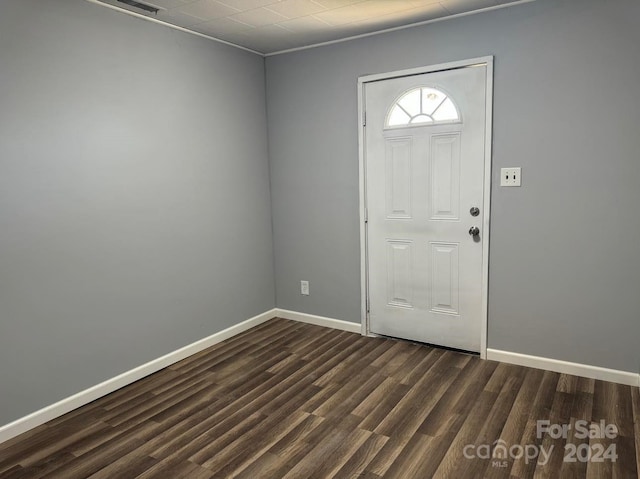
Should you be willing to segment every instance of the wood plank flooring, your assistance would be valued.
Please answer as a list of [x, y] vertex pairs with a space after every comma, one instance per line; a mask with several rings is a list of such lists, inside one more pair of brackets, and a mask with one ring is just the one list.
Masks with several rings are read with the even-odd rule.
[[[636, 478], [640, 469], [640, 395], [637, 388], [483, 360], [474, 356], [390, 339], [375, 338], [279, 319], [274, 319], [0, 445], [0, 475], [1, 479], [76, 478], [270, 478], [550, 478]], [[617, 426], [616, 438], [581, 438], [577, 426], [602, 421]], [[537, 420], [548, 420], [550, 424], [571, 425], [567, 435], [538, 434]], [[616, 451], [617, 459], [598, 462], [600, 450]], [[573, 447], [578, 452], [574, 463], [563, 460]], [[532, 457], [542, 448], [551, 454]]]

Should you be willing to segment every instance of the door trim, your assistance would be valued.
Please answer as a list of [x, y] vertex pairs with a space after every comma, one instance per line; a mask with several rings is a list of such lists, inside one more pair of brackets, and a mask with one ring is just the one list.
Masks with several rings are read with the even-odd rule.
[[396, 78], [481, 65], [486, 66], [486, 91], [485, 100], [486, 104], [485, 135], [484, 202], [482, 269], [482, 300], [481, 323], [480, 355], [483, 360], [487, 358], [488, 296], [489, 243], [490, 239], [490, 212], [492, 159], [493, 55], [476, 58], [390, 72], [360, 76], [358, 80], [358, 143], [359, 165], [359, 198], [361, 289], [361, 334], [367, 336], [373, 336], [370, 330], [369, 317], [367, 310], [369, 302], [367, 251], [368, 253], [367, 234], [366, 188], [365, 127], [365, 85], [372, 82]]

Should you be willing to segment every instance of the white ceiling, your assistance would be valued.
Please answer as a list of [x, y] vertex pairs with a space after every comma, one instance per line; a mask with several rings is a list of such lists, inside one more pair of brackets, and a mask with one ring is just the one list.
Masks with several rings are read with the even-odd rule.
[[161, 9], [156, 15], [114, 0], [98, 0], [98, 2], [116, 6], [158, 20], [265, 54], [287, 50], [408, 25], [414, 23], [440, 19], [450, 16], [490, 8], [497, 8], [522, 1], [506, 0], [147, 0], [136, 0]]

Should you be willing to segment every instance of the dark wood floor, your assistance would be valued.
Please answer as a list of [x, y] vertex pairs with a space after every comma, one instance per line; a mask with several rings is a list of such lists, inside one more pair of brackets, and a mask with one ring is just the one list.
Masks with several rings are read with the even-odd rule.
[[[512, 478], [541, 477], [636, 478], [640, 454], [640, 399], [638, 388], [482, 360], [477, 357], [389, 339], [363, 337], [355, 334], [277, 319], [246, 332], [0, 445], [0, 476], [4, 478], [169, 478], [379, 478]], [[536, 420], [546, 420], [553, 424], [574, 424], [581, 419], [615, 424], [619, 430], [616, 438], [579, 439], [572, 428], [567, 439], [536, 435]], [[508, 448], [520, 445], [552, 452], [545, 466], [541, 460], [478, 458], [500, 438]], [[564, 462], [566, 444], [574, 444], [584, 454], [614, 445], [618, 460]]]

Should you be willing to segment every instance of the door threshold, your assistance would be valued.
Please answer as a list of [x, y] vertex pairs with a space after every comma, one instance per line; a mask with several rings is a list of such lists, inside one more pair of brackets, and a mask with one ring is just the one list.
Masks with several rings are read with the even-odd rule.
[[481, 353], [440, 345], [436, 344], [417, 341], [404, 338], [389, 336], [380, 334], [376, 334], [375, 338], [377, 337], [410, 343], [415, 345], [422, 346], [430, 347], [436, 349], [444, 350], [473, 356], [479, 357]]

